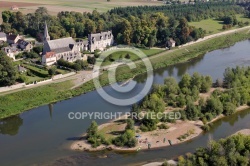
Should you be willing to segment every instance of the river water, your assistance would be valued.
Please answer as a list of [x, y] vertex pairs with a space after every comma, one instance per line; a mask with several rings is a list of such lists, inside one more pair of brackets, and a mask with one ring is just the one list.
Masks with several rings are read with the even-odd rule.
[[[77, 152], [69, 150], [69, 145], [83, 133], [91, 123], [92, 119], [69, 120], [68, 116], [68, 112], [121, 112], [125, 113], [130, 111], [130, 106], [117, 106], [110, 104], [101, 98], [95, 90], [83, 95], [67, 100], [33, 109], [14, 117], [0, 120], [0, 166], [29, 165], [121, 165], [135, 165], [142, 163], [172, 158], [185, 153], [194, 151], [197, 147], [206, 146], [209, 139], [217, 139], [225, 137], [241, 129], [250, 127], [250, 110], [243, 111], [229, 117], [224, 118], [214, 123], [213, 128], [209, 133], [204, 133], [192, 140], [181, 144], [163, 148], [137, 152], [138, 153], [118, 153], [105, 151], [92, 153], [86, 152]], [[214, 80], [221, 78], [226, 67], [233, 67], [245, 65], [250, 65], [250, 40], [236, 43], [233, 47], [213, 51], [187, 62], [156, 70], [153, 76], [155, 84], [162, 84], [165, 77], [172, 76], [178, 79], [186, 72], [191, 74], [196, 71], [205, 75], [211, 75]], [[132, 80], [137, 83], [135, 88], [131, 92], [127, 94], [120, 95], [112, 90], [110, 86], [104, 87], [105, 91], [119, 98], [127, 98], [139, 93], [144, 86], [146, 75], [141, 75]], [[97, 123], [100, 124], [107, 122], [109, 120], [101, 119], [96, 119]], [[105, 154], [106, 158], [101, 157]]]

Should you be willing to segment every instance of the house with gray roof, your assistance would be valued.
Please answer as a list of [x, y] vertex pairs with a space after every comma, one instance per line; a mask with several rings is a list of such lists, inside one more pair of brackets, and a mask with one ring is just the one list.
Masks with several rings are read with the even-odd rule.
[[88, 35], [89, 46], [89, 50], [92, 52], [93, 52], [98, 49], [102, 51], [108, 46], [112, 46], [114, 42], [112, 31], [106, 31], [108, 32], [103, 32], [99, 33], [91, 34]]
[[0, 32], [0, 41], [6, 42], [7, 40], [7, 36], [4, 32]]

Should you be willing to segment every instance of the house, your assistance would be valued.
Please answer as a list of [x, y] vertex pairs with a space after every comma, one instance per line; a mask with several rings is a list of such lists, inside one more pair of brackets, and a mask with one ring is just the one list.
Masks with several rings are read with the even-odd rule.
[[10, 9], [15, 11], [20, 9], [19, 8], [19, 7], [15, 5], [13, 5], [13, 7], [12, 5]]
[[50, 37], [48, 31], [47, 25], [45, 22], [44, 35], [44, 44], [43, 51], [42, 64], [50, 66], [49, 65], [53, 64], [52, 61], [54, 61], [56, 58], [56, 61], [62, 58], [66, 61], [71, 62], [73, 62], [77, 60], [78, 59], [82, 59], [80, 49], [77, 44], [73, 39], [72, 37], [63, 38], [54, 40], [50, 40]]
[[55, 52], [47, 52], [42, 58], [42, 64], [45, 65], [49, 66], [55, 64], [57, 62], [57, 58]]
[[171, 48], [175, 47], [176, 43], [171, 37], [167, 42], [167, 46], [170, 48]]
[[4, 47], [3, 46], [2, 51], [4, 51], [7, 55], [8, 56], [14, 60], [15, 60], [15, 55], [19, 54], [20, 52], [20, 51], [17, 47], [13, 47], [7, 46], [9, 47]]
[[87, 43], [89, 43], [88, 40], [81, 40], [77, 42], [77, 45], [80, 49], [80, 51], [88, 51], [89, 44]]
[[113, 45], [114, 41], [112, 31], [106, 31], [108, 32], [103, 32], [99, 33], [91, 34], [88, 35], [88, 40], [89, 48], [90, 52], [93, 52], [98, 49], [102, 51], [108, 46], [109, 46]]
[[0, 41], [6, 42], [7, 40], [7, 36], [4, 32], [0, 32]]
[[27, 69], [23, 67], [19, 64], [17, 68], [19, 73], [24, 73], [28, 70]]
[[10, 44], [15, 44], [21, 39], [19, 35], [18, 33], [18, 35], [10, 34], [8, 35], [7, 36], [7, 42]]
[[30, 52], [31, 49], [32, 51], [33, 46], [31, 42], [28, 42], [24, 40], [20, 39], [19, 41], [18, 39], [18, 46], [21, 50]]

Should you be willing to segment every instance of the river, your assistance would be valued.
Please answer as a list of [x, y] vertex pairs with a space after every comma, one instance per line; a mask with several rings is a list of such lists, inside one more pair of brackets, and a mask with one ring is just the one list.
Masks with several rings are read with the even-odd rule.
[[[83, 95], [67, 100], [44, 106], [39, 107], [10, 118], [0, 120], [0, 166], [29, 165], [121, 165], [129, 165], [137, 163], [144, 163], [148, 161], [154, 161], [172, 158], [185, 153], [194, 151], [197, 147], [206, 146], [208, 139], [217, 139], [225, 137], [243, 128], [249, 128], [250, 124], [250, 110], [246, 110], [226, 118], [224, 118], [214, 123], [213, 128], [209, 133], [205, 133], [190, 141], [175, 146], [132, 153], [98, 152], [93, 153], [85, 152], [77, 152], [69, 150], [69, 145], [85, 131], [93, 120], [89, 119], [71, 120], [67, 117], [69, 112], [130, 112], [130, 106], [116, 106], [108, 103], [100, 97], [96, 91], [94, 91]], [[198, 57], [188, 62], [175, 65], [154, 71], [154, 83], [158, 84], [162, 84], [165, 77], [172, 76], [178, 79], [186, 72], [191, 74], [195, 71], [205, 75], [211, 75], [214, 80], [221, 78], [226, 67], [233, 67], [245, 65], [250, 65], [250, 41], [246, 40], [238, 43], [231, 47], [210, 52], [203, 56]], [[136, 94], [143, 88], [146, 77], [144, 74], [134, 78], [133, 81], [137, 83], [135, 88], [129, 93], [122, 95], [122, 96], [112, 90], [110, 86], [104, 87], [105, 91], [119, 98], [127, 98]], [[100, 124], [107, 122], [109, 120], [97, 119], [97, 123]], [[107, 155], [107, 159], [102, 157], [103, 154]]]

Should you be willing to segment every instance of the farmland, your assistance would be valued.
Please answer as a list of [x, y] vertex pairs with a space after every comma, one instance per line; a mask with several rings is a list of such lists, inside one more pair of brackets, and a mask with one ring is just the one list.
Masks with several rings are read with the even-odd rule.
[[141, 6], [146, 5], [150, 6], [155, 5], [162, 5], [162, 2], [153, 1], [139, 0], [112, 0], [109, 2], [106, 0], [72, 0], [68, 1], [62, 0], [52, 0], [54, 1], [48, 0], [39, 1], [29, 0], [10, 0], [6, 1], [0, 1], [0, 12], [9, 8], [14, 5], [17, 5], [22, 12], [25, 13], [29, 13], [33, 12], [40, 6], [46, 7], [48, 10], [50, 14], [56, 15], [58, 12], [63, 11], [67, 11], [86, 12], [90, 12], [95, 9], [100, 12], [104, 12], [115, 7], [134, 6]]

